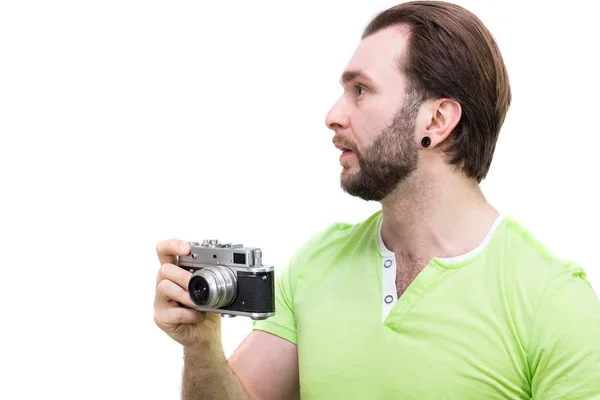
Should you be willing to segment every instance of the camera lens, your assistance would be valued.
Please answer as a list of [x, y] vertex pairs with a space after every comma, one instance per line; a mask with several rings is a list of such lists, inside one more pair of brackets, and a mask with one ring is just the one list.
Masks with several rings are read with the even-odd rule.
[[206, 304], [209, 297], [209, 285], [205, 278], [201, 276], [196, 277], [191, 279], [189, 285], [190, 291], [190, 297], [194, 299], [194, 303], [201, 305]]
[[236, 297], [237, 291], [237, 281], [236, 276], [233, 271], [227, 267], [221, 266], [209, 266], [198, 270], [191, 277], [188, 287], [190, 298], [197, 306], [205, 308], [222, 308], [232, 303]]

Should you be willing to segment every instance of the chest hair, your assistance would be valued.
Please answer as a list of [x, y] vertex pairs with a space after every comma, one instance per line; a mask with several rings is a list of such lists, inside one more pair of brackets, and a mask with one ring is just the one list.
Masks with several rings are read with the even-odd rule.
[[427, 260], [418, 259], [407, 256], [397, 255], [396, 258], [396, 286], [398, 299], [406, 291], [408, 287], [425, 267], [427, 264]]

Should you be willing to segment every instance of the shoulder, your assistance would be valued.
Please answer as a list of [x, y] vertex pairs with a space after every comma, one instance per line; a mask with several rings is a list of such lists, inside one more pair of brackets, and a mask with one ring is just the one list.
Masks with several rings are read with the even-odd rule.
[[315, 233], [297, 249], [289, 263], [290, 268], [297, 270], [302, 268], [307, 265], [314, 265], [316, 261], [326, 259], [331, 261], [341, 254], [345, 254], [350, 250], [356, 251], [358, 249], [368, 247], [377, 243], [378, 231], [381, 220], [381, 211], [377, 211], [364, 220], [353, 223], [342, 221], [331, 222], [323, 228]]
[[567, 279], [575, 279], [580, 280], [589, 285], [586, 274], [583, 268], [573, 260], [559, 256], [539, 239], [537, 235], [512, 216], [507, 216], [503, 222], [500, 238], [495, 245], [495, 250], [491, 253], [503, 260], [502, 267], [507, 273], [516, 278], [517, 282], [526, 283], [530, 289], [533, 285], [538, 288], [541, 294], [548, 286]]

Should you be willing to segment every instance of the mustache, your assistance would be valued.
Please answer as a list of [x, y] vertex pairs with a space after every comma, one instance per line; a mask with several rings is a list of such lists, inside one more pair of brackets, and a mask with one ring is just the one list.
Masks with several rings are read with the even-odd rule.
[[349, 140], [344, 136], [335, 134], [334, 138], [333, 136], [332, 142], [335, 146], [336, 144], [349, 150], [356, 153], [357, 151], [355, 144]]

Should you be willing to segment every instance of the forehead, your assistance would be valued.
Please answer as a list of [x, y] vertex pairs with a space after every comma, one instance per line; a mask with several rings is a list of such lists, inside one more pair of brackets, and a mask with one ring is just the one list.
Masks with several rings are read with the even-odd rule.
[[402, 80], [404, 79], [398, 67], [398, 63], [402, 61], [408, 41], [408, 31], [406, 27], [401, 25], [395, 25], [381, 30], [363, 39], [355, 51], [351, 59], [346, 68], [347, 71], [362, 71], [378, 83], [384, 84], [392, 80]]

